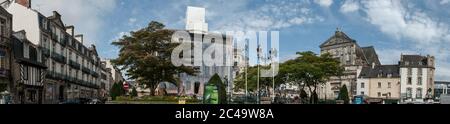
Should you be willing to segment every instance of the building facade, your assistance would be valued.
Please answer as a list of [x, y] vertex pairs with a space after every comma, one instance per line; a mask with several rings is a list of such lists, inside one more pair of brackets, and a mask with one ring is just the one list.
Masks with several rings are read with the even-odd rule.
[[93, 98], [98, 97], [100, 81], [99, 75], [100, 71], [100, 60], [94, 45], [88, 47], [83, 44], [83, 35], [76, 35], [73, 26], [66, 26], [63, 22], [59, 13], [54, 11], [52, 15], [48, 17], [31, 8], [31, 2], [28, 0], [7, 0], [1, 4], [7, 11], [13, 15], [13, 30], [16, 31], [23, 30], [27, 33], [26, 38], [35, 45], [37, 45], [42, 52], [42, 58], [46, 60], [45, 64], [47, 67], [46, 74], [46, 78], [44, 81], [44, 102], [42, 103], [52, 104], [72, 99], [85, 98]]
[[100, 96], [104, 98], [105, 98], [109, 97], [110, 91], [114, 82], [112, 77], [111, 70], [110, 68], [106, 68], [106, 63], [105, 61], [101, 61], [101, 65], [100, 70], [101, 68], [100, 81], [100, 91], [101, 89]]
[[401, 90], [401, 102], [426, 102], [426, 100], [433, 98], [434, 91], [435, 59], [433, 56], [407, 55], [402, 55], [400, 62]]
[[5, 92], [5, 91], [10, 92], [12, 84], [11, 77], [11, 60], [10, 62], [11, 56], [11, 46], [10, 48], [11, 43], [12, 23], [12, 15], [6, 11], [3, 7], [0, 7], [0, 93]]
[[111, 76], [113, 80], [112, 82], [117, 83], [123, 83], [125, 80], [121, 71], [114, 65], [113, 64], [111, 61], [112, 60], [107, 59], [105, 60], [104, 61], [106, 65], [106, 68], [109, 68], [111, 71]]
[[26, 32], [22, 30], [13, 34], [14, 35], [13, 40], [13, 53], [14, 57], [12, 59], [13, 63], [12, 65], [13, 69], [12, 78], [14, 82], [12, 93], [13, 93], [13, 97], [14, 103], [23, 104], [42, 104], [44, 101], [44, 84], [46, 71], [47, 67], [45, 64], [46, 59], [43, 57], [42, 52], [37, 45], [32, 43], [26, 39]]
[[370, 98], [377, 98], [394, 100], [398, 101], [400, 98], [400, 78], [399, 65], [381, 65], [375, 66], [375, 65], [371, 67], [363, 67], [363, 68], [357, 80], [357, 94], [355, 95], [360, 95], [367, 96]]
[[[202, 51], [204, 51], [213, 44], [219, 44], [223, 46], [224, 52], [220, 52], [223, 54], [216, 54], [210, 56], [218, 56], [223, 57], [223, 64], [224, 66], [218, 65], [208, 66], [202, 62], [201, 66], [193, 66], [199, 72], [196, 76], [192, 76], [185, 74], [180, 74], [179, 76], [181, 80], [182, 87], [180, 93], [191, 96], [203, 96], [203, 92], [204, 86], [210, 79], [213, 75], [218, 74], [221, 78], [224, 83], [227, 84], [227, 94], [231, 94], [233, 86], [233, 80], [235, 76], [233, 66], [227, 66], [225, 61], [229, 60], [231, 64], [234, 61], [231, 61], [233, 58], [227, 58], [227, 56], [232, 57], [233, 49], [226, 49], [228, 48], [232, 48], [233, 42], [232, 43], [233, 38], [227, 35], [208, 32], [208, 25], [205, 20], [205, 14], [206, 12], [204, 8], [192, 7], [188, 7], [186, 15], [187, 18], [186, 23], [186, 31], [189, 33], [190, 39], [176, 38], [180, 43], [188, 41], [194, 44], [198, 43], [202, 45], [201, 46]], [[191, 49], [191, 54], [190, 54], [192, 58], [197, 57], [203, 57], [203, 54], [194, 54], [195, 49]], [[206, 38], [210, 38], [211, 42], [202, 40]], [[194, 58], [190, 62], [194, 64]]]
[[333, 58], [337, 59], [345, 70], [343, 75], [339, 76], [335, 76], [330, 79], [325, 85], [319, 88], [319, 95], [318, 93], [320, 99], [336, 99], [339, 93], [340, 88], [345, 85], [349, 91], [349, 97], [356, 95], [356, 90], [357, 78], [360, 72], [363, 67], [370, 67], [374, 64], [379, 66], [380, 64], [377, 53], [373, 47], [360, 47], [355, 40], [352, 39], [343, 32], [338, 29], [333, 36], [326, 41], [320, 45], [321, 50], [321, 54], [329, 53]]

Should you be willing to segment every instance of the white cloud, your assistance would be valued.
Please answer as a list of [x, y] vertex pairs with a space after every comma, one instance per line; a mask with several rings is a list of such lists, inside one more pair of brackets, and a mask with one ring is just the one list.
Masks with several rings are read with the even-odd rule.
[[357, 1], [351, 0], [346, 0], [342, 6], [341, 6], [340, 10], [342, 13], [346, 13], [353, 12], [359, 10], [359, 3], [355, 2]]
[[[253, 9], [246, 11], [233, 12], [233, 10], [237, 10], [246, 9], [244, 5], [243, 8], [232, 8], [231, 13], [224, 11], [225, 15], [220, 16], [217, 20], [211, 20], [215, 23], [211, 26], [212, 30], [229, 31], [247, 31], [251, 30], [255, 31], [262, 30], [273, 30], [306, 24], [310, 24], [315, 22], [319, 22], [325, 20], [320, 16], [316, 15], [310, 8], [309, 10], [310, 4], [308, 1], [290, 2], [283, 1], [269, 0], [268, 4], [263, 4]], [[217, 11], [213, 9], [213, 10], [207, 8], [207, 12], [213, 11], [213, 13], [223, 13]]]
[[434, 20], [425, 13], [418, 10], [411, 10], [404, 8], [400, 1], [392, 0], [394, 1], [384, 0], [377, 0], [375, 1], [364, 1], [363, 4], [365, 8], [364, 10], [367, 14], [367, 21], [374, 25], [379, 27], [382, 32], [394, 37], [398, 39], [410, 40], [420, 44], [425, 45], [442, 41], [450, 34], [449, 26], [447, 24], [439, 22]]
[[323, 7], [328, 7], [332, 5], [333, 4], [333, 0], [315, 0], [313, 1]]
[[[401, 42], [401, 43], [406, 50], [386, 50], [378, 51], [383, 62], [391, 63], [399, 60], [399, 55], [402, 53], [413, 51], [417, 54], [427, 55], [429, 54], [436, 57], [436, 76], [438, 80], [443, 79], [450, 80], [449, 74], [450, 68], [450, 64], [448, 64], [450, 57], [449, 50], [445, 48], [450, 42], [450, 25], [445, 22], [440, 22], [439, 19], [434, 18], [427, 14], [426, 11], [414, 7], [409, 4], [405, 7], [400, 1], [394, 0], [376, 0], [372, 1], [365, 1], [361, 2], [362, 6], [361, 10], [362, 10], [367, 14], [366, 20], [370, 23], [379, 28], [381, 32]], [[391, 56], [396, 55], [398, 56]]]
[[442, 5], [445, 4], [450, 3], [450, 0], [441, 0], [440, 4]]
[[128, 23], [130, 25], [134, 25], [136, 23], [137, 19], [135, 18], [129, 18]]
[[32, 7], [47, 16], [49, 16], [53, 13], [51, 12], [57, 10], [62, 16], [63, 22], [67, 25], [75, 25], [75, 33], [84, 34], [85, 36], [85, 45], [95, 44], [95, 41], [100, 40], [97, 36], [106, 30], [103, 30], [109, 27], [102, 22], [107, 21], [103, 17], [108, 16], [106, 15], [113, 11], [116, 6], [116, 0], [33, 0]]

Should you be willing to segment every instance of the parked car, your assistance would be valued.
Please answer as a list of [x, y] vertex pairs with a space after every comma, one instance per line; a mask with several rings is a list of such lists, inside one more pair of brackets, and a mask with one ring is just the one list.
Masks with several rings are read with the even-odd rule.
[[60, 102], [60, 104], [84, 104], [79, 100], [81, 99], [70, 99], [72, 100], [67, 100], [63, 102]]

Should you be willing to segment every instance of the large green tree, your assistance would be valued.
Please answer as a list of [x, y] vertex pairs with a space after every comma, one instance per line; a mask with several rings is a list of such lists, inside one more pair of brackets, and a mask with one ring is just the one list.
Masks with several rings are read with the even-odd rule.
[[295, 58], [297, 59], [290, 60], [282, 64], [280, 68], [280, 77], [285, 77], [286, 81], [295, 83], [302, 88], [300, 89], [306, 89], [309, 93], [309, 103], [314, 104], [318, 104], [318, 95], [317, 91], [320, 85], [325, 84], [331, 77], [342, 74], [343, 70], [338, 60], [334, 59], [330, 54], [326, 54], [318, 55], [310, 51], [305, 52], [299, 52], [296, 54], [300, 57]]
[[[259, 82], [260, 90], [264, 89], [268, 89], [273, 87], [273, 82], [274, 78], [270, 77], [261, 77], [261, 75], [258, 80], [258, 67], [259, 66], [252, 66], [247, 69], [247, 75], [245, 72], [238, 75], [234, 82], [235, 85], [234, 90], [237, 91], [243, 89], [245, 90], [246, 86], [247, 85], [248, 90], [251, 92], [256, 92], [257, 90], [257, 82], [259, 79]], [[281, 83], [282, 82], [283, 82], [281, 78], [277, 77], [275, 77], [275, 87], [279, 86]], [[259, 69], [261, 73], [261, 70], [267, 70], [271, 68], [268, 66], [260, 66]]]
[[155, 95], [155, 91], [158, 85], [163, 82], [168, 82], [173, 84], [177, 86], [181, 83], [178, 75], [181, 73], [185, 73], [189, 75], [195, 75], [196, 71], [192, 68], [183, 66], [179, 67], [175, 66], [171, 63], [171, 54], [173, 49], [177, 47], [180, 43], [172, 43], [171, 40], [172, 34], [175, 32], [172, 30], [164, 29], [165, 26], [161, 23], [153, 21], [148, 24], [148, 26], [137, 31], [132, 31], [129, 36], [125, 35], [120, 39], [112, 43], [114, 45], [120, 48], [119, 58], [113, 60], [112, 63], [122, 68], [120, 70], [126, 70], [129, 78], [137, 80], [138, 83], [145, 84], [151, 91], [151, 95]]
[[[311, 103], [312, 104], [318, 104], [318, 95], [317, 91], [320, 85], [325, 84], [331, 77], [336, 76], [342, 75], [343, 69], [338, 61], [328, 54], [318, 55], [310, 51], [305, 52], [297, 52], [298, 57], [280, 64], [279, 72], [275, 79], [275, 87], [277, 87], [281, 84], [290, 83], [293, 85], [300, 86], [300, 91], [305, 91], [301, 94], [302, 98], [302, 101]], [[248, 89], [252, 90], [256, 90], [257, 71], [256, 67], [250, 67], [247, 74], [247, 78], [245, 78], [245, 73], [239, 75], [236, 81], [236, 87], [241, 89], [245, 88], [245, 80], [249, 81], [248, 82]], [[263, 78], [259, 77], [261, 86], [272, 86], [272, 78]], [[307, 101], [304, 100], [307, 99]]]

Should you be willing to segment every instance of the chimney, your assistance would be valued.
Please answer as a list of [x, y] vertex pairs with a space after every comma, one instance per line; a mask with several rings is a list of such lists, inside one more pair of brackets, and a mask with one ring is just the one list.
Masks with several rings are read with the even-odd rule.
[[74, 36], [74, 26], [67, 26], [66, 28], [66, 32], [72, 36]]
[[19, 4], [28, 8], [31, 8], [31, 0], [15, 0], [15, 2]]
[[83, 45], [83, 35], [81, 34], [77, 35], [75, 35], [75, 39], [82, 43]]

